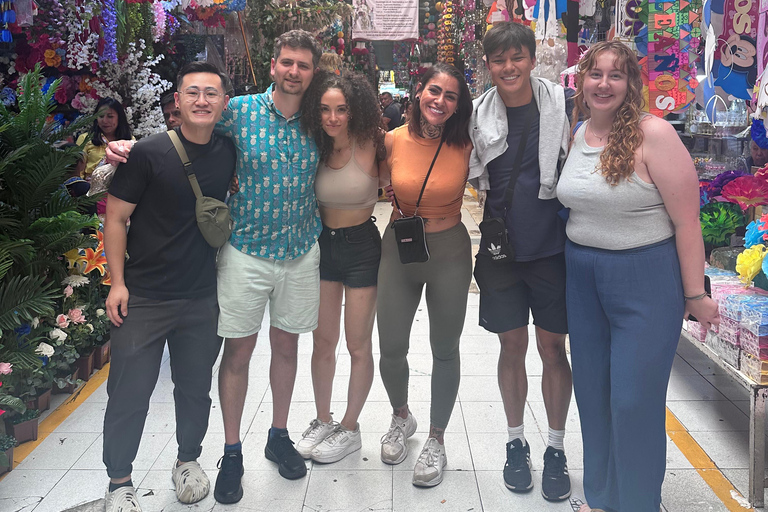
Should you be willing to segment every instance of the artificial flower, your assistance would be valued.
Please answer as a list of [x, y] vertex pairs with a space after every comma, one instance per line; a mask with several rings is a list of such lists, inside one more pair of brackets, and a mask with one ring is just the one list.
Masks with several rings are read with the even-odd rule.
[[85, 255], [84, 259], [85, 263], [85, 267], [82, 274], [88, 274], [96, 269], [103, 276], [105, 272], [105, 265], [107, 262], [106, 258], [102, 252], [97, 252], [92, 249], [88, 248], [85, 251]]
[[45, 342], [38, 343], [35, 353], [44, 357], [49, 357], [53, 356], [55, 351], [53, 347]]
[[101, 308], [98, 308], [96, 311], [96, 315], [97, 317], [101, 317], [101, 316], [105, 315], [105, 310]]
[[39, 317], [34, 317], [31, 322], [31, 326], [32, 328], [36, 328], [39, 326], [40, 322]]
[[739, 177], [746, 176], [751, 176], [751, 174], [745, 171], [728, 171], [718, 175], [715, 179], [713, 179], [709, 186], [708, 193], [710, 199], [720, 195], [723, 187], [728, 183]]
[[71, 285], [67, 285], [64, 289], [63, 293], [64, 293], [65, 298], [66, 298], [70, 297], [73, 293], [73, 289]]
[[104, 276], [102, 279], [101, 284], [104, 286], [112, 286], [111, 275], [108, 268], [107, 268]]
[[96, 238], [98, 242], [95, 251], [97, 253], [103, 253], [104, 251], [104, 235], [102, 231], [97, 231], [97, 235], [90, 235], [95, 238]]
[[31, 333], [31, 326], [28, 324], [23, 324], [20, 326], [15, 328], [14, 331], [19, 338], [23, 337]]
[[73, 308], [68, 311], [67, 315], [72, 322], [76, 324], [81, 324], [86, 322], [86, 319], [81, 309], [79, 308]]
[[765, 255], [768, 250], [763, 244], [753, 246], [739, 254], [737, 258], [736, 271], [739, 273], [740, 279], [744, 284], [750, 284], [754, 278], [761, 269]]
[[61, 328], [63, 329], [68, 327], [70, 323], [70, 319], [66, 315], [62, 314], [58, 314], [55, 320], [57, 327]]
[[60, 66], [62, 61], [61, 60], [61, 56], [57, 54], [55, 50], [51, 49], [47, 49], [44, 53], [44, 61], [47, 66], [56, 68]]
[[763, 242], [766, 234], [768, 234], [768, 228], [762, 220], [758, 219], [749, 224], [747, 227], [745, 237], [744, 236], [745, 247], [748, 248]]
[[49, 338], [53, 340], [58, 340], [56, 341], [62, 342], [66, 340], [68, 336], [64, 331], [58, 328], [54, 328], [50, 331], [49, 336]]
[[86, 277], [81, 275], [69, 275], [62, 281], [61, 285], [71, 285], [74, 289], [84, 285], [89, 284], [90, 280]]
[[94, 332], [94, 328], [93, 325], [89, 323], [90, 324], [86, 324], [85, 327], [88, 328], [90, 333], [92, 333]]
[[705, 242], [718, 246], [726, 245], [731, 235], [738, 229], [745, 226], [745, 221], [743, 213], [740, 207], [734, 203], [722, 202], [714, 202], [708, 204], [701, 208], [700, 215], [700, 220], [702, 231], [702, 235]]
[[4, 362], [0, 362], [0, 375], [8, 375], [12, 373], [12, 366], [14, 366], [10, 363]]
[[721, 193], [726, 200], [736, 203], [744, 210], [751, 206], [758, 206], [768, 204], [768, 183], [753, 176], [743, 176], [735, 179], [723, 186]]

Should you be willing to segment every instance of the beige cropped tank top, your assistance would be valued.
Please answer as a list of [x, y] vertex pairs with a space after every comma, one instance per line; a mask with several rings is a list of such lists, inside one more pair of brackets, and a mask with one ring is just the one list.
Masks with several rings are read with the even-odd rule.
[[353, 144], [351, 157], [347, 164], [339, 169], [332, 168], [323, 163], [318, 166], [315, 182], [315, 191], [318, 203], [321, 207], [337, 209], [362, 209], [372, 207], [378, 199], [378, 178], [372, 176], [362, 169], [355, 158], [356, 144]]

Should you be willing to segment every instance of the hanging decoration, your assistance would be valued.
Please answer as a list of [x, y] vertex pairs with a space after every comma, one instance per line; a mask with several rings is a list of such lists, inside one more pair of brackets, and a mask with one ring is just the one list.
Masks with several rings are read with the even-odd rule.
[[454, 35], [458, 18], [455, 13], [455, 3], [451, 0], [445, 0], [442, 2], [437, 2], [436, 6], [439, 10], [442, 6], [442, 12], [438, 26], [437, 47], [438, 45], [437, 61], [451, 64], [455, 64], [457, 52]]

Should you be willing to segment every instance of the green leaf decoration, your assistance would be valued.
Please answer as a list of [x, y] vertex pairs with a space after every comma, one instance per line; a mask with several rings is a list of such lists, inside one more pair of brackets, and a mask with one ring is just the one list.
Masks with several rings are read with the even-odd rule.
[[724, 202], [713, 202], [702, 207], [700, 213], [700, 219], [702, 231], [702, 235], [705, 242], [718, 246], [727, 245], [731, 235], [735, 233], [737, 229], [745, 227], [746, 223], [744, 215], [741, 209], [737, 204]]

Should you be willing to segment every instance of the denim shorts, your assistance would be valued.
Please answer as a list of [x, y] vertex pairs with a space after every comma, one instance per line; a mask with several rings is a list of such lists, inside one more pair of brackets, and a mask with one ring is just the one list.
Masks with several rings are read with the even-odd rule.
[[320, 254], [320, 280], [340, 282], [349, 287], [358, 288], [376, 286], [379, 265], [381, 257], [381, 238], [378, 229], [374, 223], [375, 218], [371, 217], [368, 221], [360, 225], [344, 228], [332, 229], [324, 225], [319, 238]]

